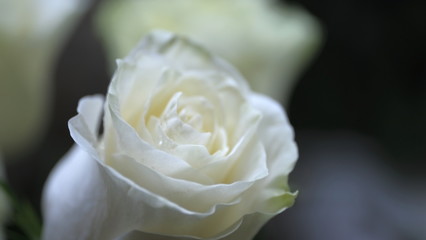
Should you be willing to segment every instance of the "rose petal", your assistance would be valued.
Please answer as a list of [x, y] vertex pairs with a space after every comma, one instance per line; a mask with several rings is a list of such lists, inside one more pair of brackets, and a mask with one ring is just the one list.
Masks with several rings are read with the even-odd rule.
[[262, 112], [263, 116], [262, 120], [259, 125], [259, 137], [265, 148], [268, 161], [269, 176], [262, 181], [258, 186], [259, 190], [258, 200], [259, 206], [259, 211], [272, 213], [283, 210], [291, 206], [297, 193], [291, 193], [287, 183], [288, 174], [292, 171], [298, 157], [297, 147], [293, 139], [294, 134], [291, 126], [289, 123], [285, 113], [280, 105], [271, 99], [265, 96], [257, 94], [253, 94], [250, 98], [251, 102], [256, 108]]
[[[176, 204], [187, 207], [188, 210], [202, 213], [211, 211], [219, 204], [226, 204], [234, 202], [236, 197], [246, 190], [253, 184], [252, 182], [263, 177], [267, 172], [261, 168], [257, 168], [258, 174], [255, 179], [251, 179], [230, 184], [220, 184], [209, 186], [202, 185], [196, 183], [204, 181], [196, 178], [201, 173], [195, 169], [189, 168], [181, 171], [181, 175], [183, 180], [175, 179], [174, 174], [168, 175], [161, 172], [162, 168], [170, 166], [168, 165], [155, 164], [153, 165], [141, 164], [137, 159], [159, 160], [159, 162], [170, 161], [172, 164], [175, 159], [172, 156], [158, 150], [151, 148], [145, 148], [136, 159], [128, 156], [128, 151], [123, 151], [124, 155], [114, 154], [114, 156], [105, 160], [105, 162], [125, 176], [133, 180], [134, 182], [158, 195], [168, 199]], [[87, 151], [92, 151], [94, 146], [92, 141], [97, 137], [93, 127], [91, 130], [88, 126], [95, 126], [94, 122], [96, 122], [95, 115], [96, 109], [91, 107], [95, 107], [100, 104], [101, 99], [97, 97], [85, 98], [80, 102], [79, 109], [80, 113], [70, 121], [71, 132], [77, 142]], [[200, 205], [187, 202], [188, 194], [193, 194], [192, 199]], [[99, 158], [101, 156], [96, 152], [91, 152], [91, 156], [103, 163]], [[107, 145], [108, 149], [113, 149], [112, 145]]]
[[[125, 233], [135, 230], [151, 233], [160, 232], [166, 235], [187, 236], [198, 238], [207, 238], [232, 232], [239, 226], [238, 221], [241, 217], [240, 204], [234, 206], [237, 202], [225, 205], [220, 205], [205, 213], [190, 212], [159, 196], [137, 186], [111, 168], [103, 166], [89, 155], [81, 147], [75, 146], [70, 151], [57, 166], [47, 182], [44, 193], [43, 209], [45, 224], [43, 239], [114, 239]], [[67, 220], [66, 225], [63, 220], [65, 216]]]
[[82, 147], [88, 151], [93, 156], [97, 155], [95, 148], [97, 147], [97, 134], [100, 123], [103, 106], [103, 97], [100, 95], [95, 95], [82, 98], [79, 102], [77, 110], [78, 111], [78, 115], [69, 120], [68, 124], [72, 138]]

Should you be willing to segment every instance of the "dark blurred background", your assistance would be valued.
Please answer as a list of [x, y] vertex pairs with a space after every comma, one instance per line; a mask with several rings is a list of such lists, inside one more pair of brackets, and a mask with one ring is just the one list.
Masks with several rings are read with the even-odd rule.
[[[426, 147], [426, 1], [376, 0], [369, 1], [341, 0], [299, 0], [288, 2], [302, 5], [322, 23], [324, 32], [323, 47], [307, 69], [301, 76], [291, 98], [287, 112], [295, 130], [300, 152], [300, 158], [290, 178], [291, 187], [300, 191], [295, 206], [273, 219], [259, 234], [265, 239], [340, 239], [426, 239], [426, 176], [425, 171]], [[18, 163], [8, 165], [8, 175], [11, 186], [21, 195], [29, 199], [38, 207], [42, 186], [50, 170], [73, 143], [67, 128], [67, 120], [75, 115], [78, 101], [82, 96], [105, 92], [110, 79], [106, 58], [99, 38], [92, 24], [92, 17], [100, 0], [96, 2], [77, 27], [61, 53], [54, 76], [54, 105], [47, 135], [41, 139], [38, 147], [31, 155], [22, 157]]]
[[326, 130], [349, 129], [370, 136], [379, 142], [392, 157], [387, 163], [403, 174], [412, 176], [419, 175], [425, 176], [424, 170], [420, 167], [426, 156], [426, 25], [426, 1], [377, 0], [371, 1], [317, 1], [301, 0], [298, 1], [321, 20], [325, 28], [326, 34], [325, 45], [320, 55], [300, 80], [293, 97], [289, 111], [290, 117], [296, 129], [305, 129], [309, 128]]

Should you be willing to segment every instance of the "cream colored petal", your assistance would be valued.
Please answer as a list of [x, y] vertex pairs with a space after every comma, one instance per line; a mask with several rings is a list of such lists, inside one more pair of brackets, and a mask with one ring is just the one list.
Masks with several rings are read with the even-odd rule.
[[[260, 229], [269, 219], [273, 217], [273, 215], [255, 213], [245, 216], [240, 226], [233, 232], [228, 235], [224, 236], [217, 236], [212, 238], [204, 239], [205, 240], [241, 240], [239, 239], [249, 240], [254, 238]], [[178, 237], [166, 236], [162, 235], [145, 233], [136, 231], [126, 235], [119, 239], [122, 240], [140, 240], [144, 239], [155, 240], [195, 240], [199, 238]]]
[[[227, 75], [237, 82], [241, 92], [246, 92], [248, 87], [245, 81], [235, 69], [231, 65], [212, 54], [194, 42], [183, 36], [177, 36], [169, 32], [157, 30], [145, 36], [122, 62], [145, 69], [151, 68], [158, 71], [159, 66], [151, 67], [154, 65], [160, 63], [164, 69], [170, 68], [182, 71], [201, 71]], [[121, 89], [124, 83], [128, 92], [129, 80], [117, 80], [122, 78], [114, 77], [112, 84], [114, 89]], [[161, 72], [157, 72], [157, 75], [145, 74], [146, 78], [142, 81], [149, 86], [151, 81], [158, 81]], [[127, 72], [133, 76], [140, 76], [138, 72], [142, 71], [133, 71]], [[121, 91], [116, 92], [121, 95]]]
[[288, 121], [287, 117], [281, 106], [270, 98], [257, 94], [253, 94], [250, 99], [252, 104], [263, 113], [263, 117], [259, 127], [259, 138], [265, 148], [268, 161], [269, 176], [257, 186], [259, 189], [259, 194], [257, 199], [259, 211], [267, 213], [274, 213], [284, 210], [292, 205], [296, 194], [291, 193], [287, 181], [288, 176], [293, 169], [298, 157], [297, 147], [294, 141], [294, 133], [292, 128]]
[[[78, 223], [64, 223], [59, 220], [59, 212], [68, 213], [76, 213], [76, 218], [80, 218], [83, 214], [87, 219], [89, 227], [99, 221], [112, 224], [115, 222], [126, 221], [125, 226], [133, 226], [133, 228], [147, 232], [160, 232], [171, 235], [185, 235], [202, 236], [215, 235], [227, 230], [229, 226], [236, 224], [241, 217], [252, 209], [250, 201], [241, 202], [238, 196], [253, 184], [249, 182], [240, 182], [230, 185], [219, 185], [205, 186], [164, 176], [140, 163], [131, 163], [132, 159], [120, 158], [116, 154], [117, 164], [106, 166], [93, 149], [93, 141], [96, 137], [96, 123], [99, 117], [102, 98], [97, 96], [82, 99], [78, 108], [79, 115], [70, 121], [70, 130], [75, 140], [82, 147], [74, 148], [70, 153], [54, 171], [47, 184], [44, 198], [46, 202], [44, 209], [46, 219], [53, 219], [46, 222], [46, 232], [53, 231], [52, 236], [73, 231], [83, 226]], [[149, 214], [158, 215], [158, 224], [169, 219], [181, 218], [185, 219], [181, 226], [174, 223], [173, 227], [164, 229], [158, 226], [144, 223], [147, 218], [154, 221]], [[127, 213], [122, 215], [123, 220], [117, 219], [119, 215], [115, 214], [108, 216], [103, 215], [102, 204], [113, 204], [105, 208], [111, 211], [130, 211], [129, 209], [142, 209], [138, 211], [133, 211], [134, 219]], [[96, 195], [85, 199], [75, 199], [67, 195], [61, 196], [60, 191], [71, 192], [78, 191], [85, 195]], [[90, 206], [85, 211], [95, 208], [93, 204], [99, 205], [92, 217], [86, 213], [79, 214], [78, 206], [85, 205], [86, 201]], [[88, 236], [95, 238], [99, 234], [107, 234], [98, 239], [104, 239], [110, 232], [106, 233], [90, 232]], [[84, 178], [91, 183], [87, 186], [78, 183], [85, 174], [90, 175]], [[103, 195], [106, 189], [112, 192], [111, 200]], [[152, 207], [155, 213], [140, 213]], [[161, 154], [152, 154], [153, 159], [161, 158]], [[120, 228], [116, 232], [125, 233], [129, 230]], [[81, 176], [72, 174], [83, 171], [79, 168], [85, 169]], [[91, 166], [93, 161], [98, 163], [98, 167]], [[133, 189], [131, 195], [127, 196], [129, 189]], [[189, 196], [194, 202], [187, 202]], [[99, 168], [102, 176], [97, 176]], [[120, 201], [131, 201], [125, 204]], [[67, 225], [61, 227], [54, 224]], [[75, 202], [72, 206], [69, 201]], [[143, 154], [151, 156], [148, 152]], [[216, 227], [211, 227], [213, 222]], [[70, 192], [70, 196], [76, 195]]]
[[100, 95], [92, 95], [94, 96], [85, 97], [80, 100], [77, 110], [78, 111], [78, 115], [69, 120], [68, 125], [70, 132], [70, 134], [76, 143], [86, 150], [92, 157], [96, 157], [98, 154], [96, 149], [98, 146], [98, 141], [97, 137], [98, 133], [98, 129], [100, 124], [102, 111], [103, 111], [103, 97]]
[[[130, 157], [151, 168], [155, 169], [163, 174], [168, 175], [190, 168], [190, 165], [184, 161], [164, 152], [154, 148], [140, 137], [134, 128], [127, 123], [120, 115], [116, 102], [114, 97], [109, 96], [106, 114], [112, 119], [112, 125], [107, 128], [105, 134], [113, 134], [114, 137], [105, 136], [111, 138], [113, 142], [108, 142], [106, 147], [107, 151], [123, 152]], [[110, 159], [105, 159], [105, 163], [109, 164]]]
[[239, 209], [228, 205], [219, 206], [212, 212], [200, 214], [189, 212], [173, 203], [134, 184], [111, 168], [103, 166], [89, 155], [80, 147], [75, 146], [70, 151], [60, 162], [49, 177], [43, 195], [43, 206], [44, 224], [43, 239], [79, 239], [102, 240], [115, 239], [133, 230], [170, 235], [194, 236], [196, 238], [207, 238], [232, 232], [239, 226], [238, 215]]
[[[100, 172], [96, 162], [80, 147], [75, 145], [55, 167], [46, 182], [43, 193], [42, 209], [43, 211], [43, 234], [42, 239], [49, 240], [59, 239], [70, 240], [97, 239], [101, 233], [100, 225], [103, 221], [103, 215], [106, 214], [105, 209], [106, 200], [105, 196], [107, 191], [100, 175]], [[111, 234], [108, 229], [104, 229], [105, 234]], [[111, 237], [107, 237], [106, 239], [114, 239]]]
[[[246, 181], [242, 181], [229, 185], [228, 184], [207, 186], [199, 183], [212, 184], [203, 179], [200, 171], [191, 167], [185, 161], [160, 150], [153, 148], [140, 139], [136, 132], [129, 126], [112, 113], [112, 115], [116, 122], [115, 130], [117, 145], [106, 145], [107, 150], [116, 149], [104, 162], [114, 168], [124, 176], [130, 179], [141, 186], [148, 189], [153, 192], [185, 207], [194, 211], [206, 211], [214, 207], [214, 203], [229, 203], [237, 196], [251, 186], [252, 182], [265, 176], [265, 168], [259, 167], [256, 171], [252, 170], [248, 172], [255, 172], [258, 174], [248, 177]], [[188, 195], [195, 195], [191, 198], [195, 202], [187, 202]]]
[[223, 238], [220, 238], [220, 240], [240, 240], [245, 239], [250, 240], [254, 238], [261, 228], [268, 220], [274, 216], [274, 214], [271, 215], [269, 214], [254, 213], [246, 216], [244, 218], [242, 222], [240, 227], [235, 231], [229, 235]]

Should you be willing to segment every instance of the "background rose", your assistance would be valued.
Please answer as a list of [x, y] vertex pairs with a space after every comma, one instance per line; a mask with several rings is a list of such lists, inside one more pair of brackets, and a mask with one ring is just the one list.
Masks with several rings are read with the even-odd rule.
[[77, 19], [83, 12], [90, 1], [74, 0], [57, 1], [53, 0], [0, 0], [0, 107], [2, 115], [0, 119], [0, 147], [6, 157], [25, 153], [35, 144], [40, 142], [41, 136], [48, 120], [51, 92], [51, 84], [50, 79], [57, 55], [66, 38]]
[[293, 132], [280, 106], [272, 100], [264, 96], [252, 93], [242, 78], [225, 62], [185, 39], [165, 32], [157, 32], [149, 36], [126, 58], [118, 63], [118, 69], [110, 85], [105, 105], [104, 130], [103, 136], [98, 140], [97, 133], [103, 102], [101, 96], [87, 97], [80, 101], [78, 109], [79, 114], [69, 122], [71, 134], [78, 144], [64, 158], [52, 173], [45, 188], [44, 201], [44, 239], [114, 239], [125, 236], [129, 239], [136, 236], [146, 239], [177, 237], [181, 239], [251, 239], [268, 219], [292, 205], [294, 198], [287, 185], [287, 178], [297, 158], [297, 150], [293, 138]]
[[99, 10], [98, 25], [112, 63], [116, 58], [125, 56], [139, 40], [143, 35], [154, 29], [163, 29], [186, 35], [201, 43], [214, 52], [222, 56], [239, 69], [254, 90], [271, 96], [284, 102], [288, 100], [296, 78], [312, 57], [319, 44], [321, 36], [319, 25], [313, 17], [300, 7], [288, 4], [280, 4], [274, 1], [262, 0], [176, 0], [172, 1], [166, 0], [124, 0], [120, 1], [104, 1]]

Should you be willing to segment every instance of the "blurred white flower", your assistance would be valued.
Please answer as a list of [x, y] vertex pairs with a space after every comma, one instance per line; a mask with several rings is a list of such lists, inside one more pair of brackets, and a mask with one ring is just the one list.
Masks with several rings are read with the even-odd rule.
[[[46, 184], [43, 201], [44, 225], [44, 239], [100, 239], [208, 239], [251, 240], [264, 223], [293, 204], [295, 194], [289, 191], [287, 179], [298, 157], [293, 131], [280, 104], [268, 97], [252, 92], [245, 81], [230, 65], [187, 39], [165, 32], [156, 32], [147, 36], [129, 56], [118, 62], [118, 69], [110, 85], [105, 103], [100, 95], [81, 99], [78, 108], [78, 115], [69, 121], [70, 133], [77, 143], [53, 171]], [[102, 111], [104, 110], [103, 135], [99, 137], [97, 128], [100, 124]]]
[[137, 0], [126, 0], [114, 1], [110, 0], [101, 5], [97, 20], [99, 29], [107, 48], [111, 61], [126, 55], [139, 40], [141, 36], [153, 29], [164, 29], [188, 36], [229, 61], [243, 74], [254, 90], [271, 96], [285, 103], [289, 98], [297, 77], [307, 64], [318, 48], [321, 37], [320, 26], [314, 18], [299, 6], [283, 4], [268, 0]]
[[29, 149], [41, 136], [49, 118], [49, 107], [51, 99], [51, 77], [53, 68], [60, 49], [77, 19], [87, 7], [90, 1], [80, 0], [0, 0], [0, 110], [1, 114], [0, 123], [0, 147], [5, 155], [22, 153]]

